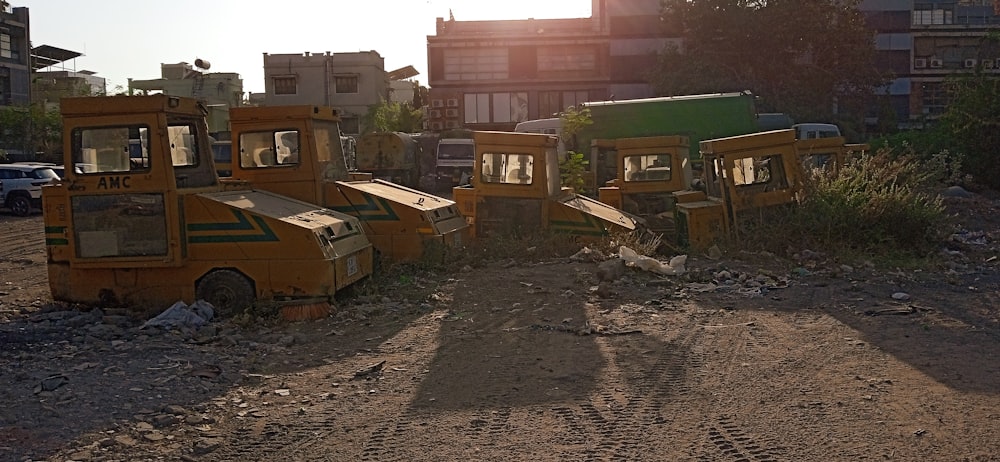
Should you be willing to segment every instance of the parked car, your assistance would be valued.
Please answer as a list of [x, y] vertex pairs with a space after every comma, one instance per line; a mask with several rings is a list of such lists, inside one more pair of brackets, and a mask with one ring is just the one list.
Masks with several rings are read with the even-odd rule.
[[42, 204], [41, 193], [41, 187], [59, 177], [50, 164], [27, 163], [0, 164], [0, 207], [7, 208], [14, 214], [20, 216], [28, 216], [33, 209], [40, 209]]

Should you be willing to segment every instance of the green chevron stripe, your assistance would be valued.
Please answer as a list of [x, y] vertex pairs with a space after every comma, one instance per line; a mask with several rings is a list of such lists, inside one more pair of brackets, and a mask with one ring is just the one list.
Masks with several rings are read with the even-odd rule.
[[43, 228], [46, 235], [51, 234], [55, 234], [60, 236], [58, 237], [46, 237], [45, 240], [46, 245], [69, 245], [69, 240], [63, 236], [67, 228], [66, 226], [47, 226]]
[[[249, 242], [275, 242], [280, 241], [262, 217], [252, 216], [253, 224], [246, 214], [238, 210], [231, 210], [237, 221], [225, 223], [194, 223], [186, 225], [188, 233], [207, 232], [221, 232], [221, 234], [213, 234], [193, 236], [188, 236], [188, 243], [216, 243]], [[238, 231], [259, 231], [254, 234], [231, 234]]]
[[578, 235], [599, 236], [604, 236], [608, 235], [607, 230], [592, 218], [592, 215], [581, 213], [578, 214], [584, 219], [581, 221], [568, 221], [556, 220], [550, 221], [550, 226], [553, 232]]
[[354, 216], [367, 221], [399, 221], [399, 217], [386, 199], [380, 197], [376, 198], [369, 194], [361, 193], [365, 199], [365, 204], [335, 206], [330, 208], [336, 211]]

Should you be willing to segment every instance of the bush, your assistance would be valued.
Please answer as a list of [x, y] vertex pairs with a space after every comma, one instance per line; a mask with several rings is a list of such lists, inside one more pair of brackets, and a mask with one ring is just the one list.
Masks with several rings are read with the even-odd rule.
[[809, 174], [803, 201], [797, 205], [762, 215], [760, 219], [748, 223], [743, 234], [748, 238], [740, 241], [756, 243], [765, 249], [777, 253], [807, 248], [842, 255], [865, 255], [922, 257], [932, 251], [940, 239], [944, 217], [943, 208], [940, 198], [923, 192], [934, 183], [948, 175], [941, 162], [921, 162], [908, 155], [895, 156], [888, 150], [882, 150], [874, 155], [868, 155], [850, 162], [836, 174], [814, 171]]

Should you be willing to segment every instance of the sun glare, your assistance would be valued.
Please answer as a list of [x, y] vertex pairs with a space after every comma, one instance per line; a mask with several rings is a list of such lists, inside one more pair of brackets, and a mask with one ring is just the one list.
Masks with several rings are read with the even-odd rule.
[[462, 21], [469, 20], [500, 20], [523, 19], [585, 18], [591, 16], [591, 0], [562, 0], [558, 1], [520, 0], [507, 0], [503, 2], [486, 2], [479, 0], [468, 0], [464, 1], [433, 1], [437, 9], [447, 10], [442, 16], [448, 19], [448, 9], [456, 20]]

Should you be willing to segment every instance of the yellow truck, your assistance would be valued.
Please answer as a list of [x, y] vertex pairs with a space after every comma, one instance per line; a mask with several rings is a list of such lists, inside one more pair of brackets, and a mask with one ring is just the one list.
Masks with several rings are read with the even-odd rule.
[[300, 106], [240, 107], [230, 109], [230, 123], [235, 155], [239, 160], [233, 164], [232, 182], [247, 182], [257, 189], [274, 192], [356, 217], [378, 254], [392, 261], [413, 261], [426, 257], [429, 250], [435, 251], [462, 246], [469, 228], [453, 201], [387, 181], [372, 179], [370, 174], [351, 174], [348, 170], [343, 156], [339, 130], [340, 115], [331, 107]]
[[123, 304], [146, 310], [166, 308], [178, 301], [191, 303], [200, 298], [212, 303], [222, 314], [242, 309], [261, 299], [291, 306], [325, 304], [341, 289], [372, 274], [374, 252], [358, 218], [273, 193], [220, 183], [215, 170], [204, 105], [193, 99], [156, 95], [152, 96], [64, 98], [61, 102], [66, 166], [86, 161], [95, 167], [85, 172], [68, 170], [65, 179], [43, 189], [45, 234], [50, 288], [55, 300], [87, 304], [106, 303]]
[[474, 237], [496, 234], [532, 233], [543, 229], [584, 238], [600, 238], [614, 231], [631, 232], [638, 228], [635, 219], [622, 211], [593, 199], [575, 193], [572, 188], [561, 187], [557, 154], [557, 137], [544, 134], [478, 131], [473, 133], [476, 156], [470, 186], [453, 188], [453, 195], [461, 213], [469, 223]]
[[613, 172], [617, 176], [598, 189], [598, 199], [602, 202], [641, 218], [645, 221], [645, 226], [653, 232], [669, 235], [674, 234], [675, 192], [691, 188], [693, 175], [689, 157], [689, 139], [685, 136], [675, 135], [617, 139], [613, 140], [594, 140], [591, 145], [604, 147], [606, 156], [614, 160]]
[[704, 161], [705, 191], [687, 190], [674, 193], [676, 199], [677, 241], [680, 245], [703, 249], [725, 234], [733, 232], [745, 213], [797, 201], [803, 192], [803, 172], [794, 130], [786, 129], [701, 141], [700, 152]]

